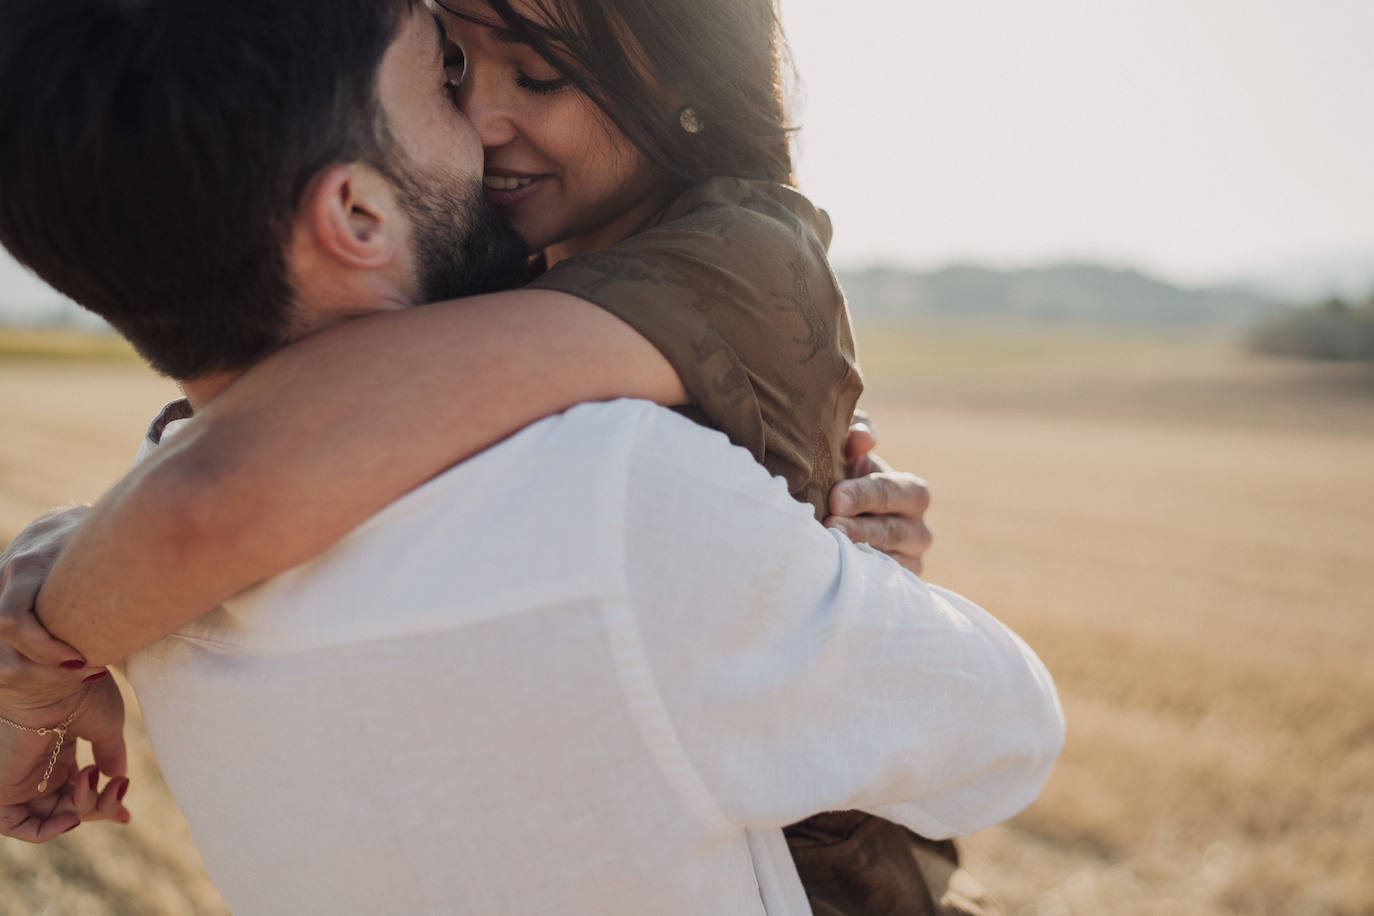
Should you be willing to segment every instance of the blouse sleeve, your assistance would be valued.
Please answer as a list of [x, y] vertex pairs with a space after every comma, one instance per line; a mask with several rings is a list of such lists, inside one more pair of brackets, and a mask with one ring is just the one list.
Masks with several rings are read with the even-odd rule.
[[697, 186], [677, 200], [657, 223], [607, 250], [563, 260], [531, 285], [576, 295], [616, 315], [653, 343], [676, 369], [693, 404], [687, 415], [721, 430], [787, 483], [793, 496], [810, 503], [823, 518], [829, 489], [844, 474], [843, 443], [862, 386], [845, 302], [826, 255], [831, 232], [828, 217], [791, 188], [733, 179], [716, 179]]

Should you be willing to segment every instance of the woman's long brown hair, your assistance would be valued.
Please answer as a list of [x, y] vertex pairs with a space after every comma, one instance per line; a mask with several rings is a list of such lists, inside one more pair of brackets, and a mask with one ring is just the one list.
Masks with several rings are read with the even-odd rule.
[[[687, 184], [716, 176], [734, 176], [791, 184], [794, 179], [784, 101], [783, 64], [789, 60], [775, 0], [531, 0], [537, 18], [522, 17], [507, 0], [483, 0], [514, 38], [530, 46], [603, 110], [613, 123], [660, 169]], [[678, 109], [663, 97], [680, 97], [704, 126], [699, 133], [689, 133], [681, 126]], [[439, 5], [455, 15], [466, 17], [439, 0]]]

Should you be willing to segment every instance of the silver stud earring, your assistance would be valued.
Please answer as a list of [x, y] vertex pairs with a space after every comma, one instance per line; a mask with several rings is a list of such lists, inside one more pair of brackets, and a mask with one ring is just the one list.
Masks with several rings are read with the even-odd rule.
[[690, 106], [683, 106], [679, 112], [679, 122], [682, 130], [689, 134], [699, 134], [704, 128], [704, 124], [695, 110]]

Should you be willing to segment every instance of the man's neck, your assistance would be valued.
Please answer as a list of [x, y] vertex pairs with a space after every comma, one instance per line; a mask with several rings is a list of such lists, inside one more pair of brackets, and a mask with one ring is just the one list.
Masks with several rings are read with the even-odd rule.
[[[307, 287], [292, 308], [293, 321], [285, 333], [285, 346], [353, 318], [384, 311], [404, 309], [414, 302], [382, 272], [374, 272], [349, 285], [334, 276], [326, 277], [323, 282]], [[177, 380], [193, 409], [198, 411], [219, 395], [248, 369], [235, 369], [211, 373], [192, 380]]]
[[181, 380], [179, 384], [194, 410], [200, 411], [212, 400], [220, 394], [242, 374], [242, 370], [233, 370], [203, 376], [193, 380]]

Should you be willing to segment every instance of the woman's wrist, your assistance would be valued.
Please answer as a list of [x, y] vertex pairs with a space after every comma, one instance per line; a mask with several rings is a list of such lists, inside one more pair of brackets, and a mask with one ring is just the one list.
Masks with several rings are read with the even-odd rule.
[[3, 724], [20, 731], [31, 732], [53, 728], [78, 712], [89, 693], [91, 685], [82, 683], [68, 688], [47, 687], [41, 690], [28, 691], [11, 686], [5, 690], [0, 705], [0, 719], [6, 720]]

